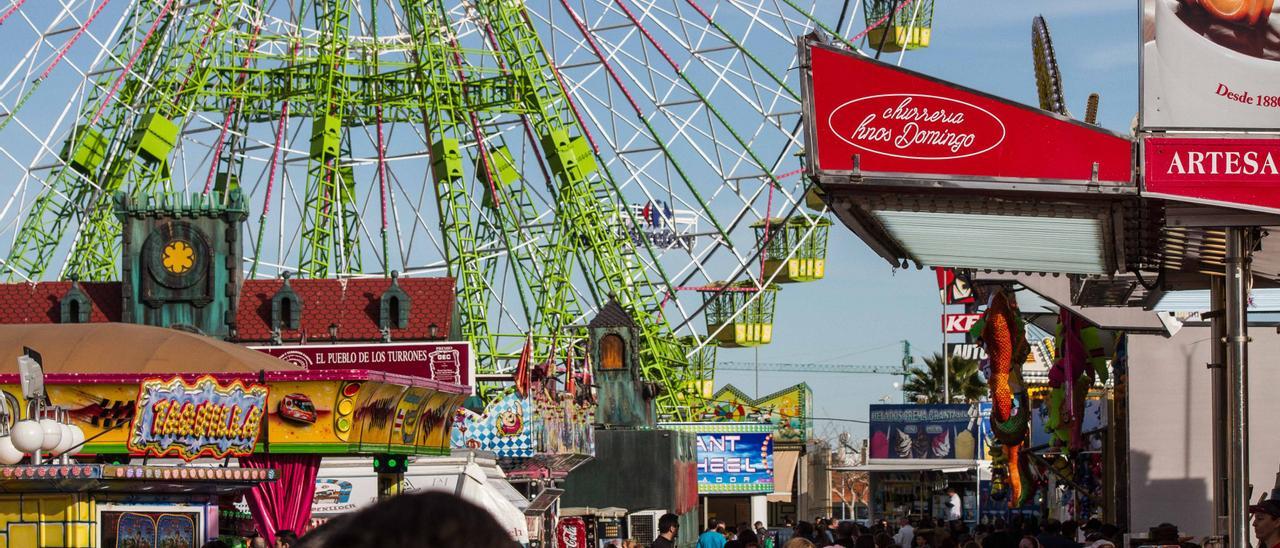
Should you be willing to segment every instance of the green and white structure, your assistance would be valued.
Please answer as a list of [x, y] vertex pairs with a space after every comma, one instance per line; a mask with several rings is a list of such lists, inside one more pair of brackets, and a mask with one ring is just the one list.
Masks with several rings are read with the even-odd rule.
[[[117, 192], [135, 199], [164, 192], [204, 193], [212, 197], [243, 196], [242, 268], [246, 277], [328, 277], [450, 275], [457, 279], [459, 322], [453, 334], [474, 342], [482, 373], [509, 372], [530, 335], [535, 361], [581, 355], [585, 321], [613, 297], [639, 325], [643, 374], [661, 386], [657, 409], [665, 416], [687, 421], [710, 393], [711, 365], [691, 358], [714, 341], [762, 342], [709, 331], [704, 311], [715, 310], [711, 328], [772, 322], [773, 283], [817, 279], [827, 231], [821, 212], [806, 208], [800, 172], [800, 93], [795, 62], [795, 37], [818, 31], [838, 42], [865, 34], [859, 4], [805, 0], [121, 0], [0, 1], [0, 186], [10, 195], [0, 203], [0, 271], [8, 281], [120, 279], [120, 222], [112, 211]], [[717, 303], [715, 288], [733, 288], [732, 297]]]

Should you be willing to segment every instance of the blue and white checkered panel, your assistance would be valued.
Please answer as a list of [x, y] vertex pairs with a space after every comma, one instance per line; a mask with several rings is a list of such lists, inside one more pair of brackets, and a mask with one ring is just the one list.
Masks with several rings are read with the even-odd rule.
[[522, 457], [530, 457], [535, 454], [534, 431], [532, 404], [516, 394], [509, 394], [502, 399], [492, 403], [487, 407], [483, 415], [464, 410], [455, 422], [451, 436], [452, 446], [459, 448], [471, 448], [494, 452], [499, 458]]

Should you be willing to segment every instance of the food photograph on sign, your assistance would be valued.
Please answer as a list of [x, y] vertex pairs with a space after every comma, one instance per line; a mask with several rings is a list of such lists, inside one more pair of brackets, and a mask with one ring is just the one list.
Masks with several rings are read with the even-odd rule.
[[978, 454], [980, 409], [972, 404], [935, 404], [931, 405], [870, 405], [870, 457], [875, 458], [902, 459], [974, 459]]
[[1275, 12], [1280, 6], [1271, 0], [1144, 0], [1142, 30], [1142, 126], [1151, 129], [1263, 129], [1280, 127], [1280, 18]]

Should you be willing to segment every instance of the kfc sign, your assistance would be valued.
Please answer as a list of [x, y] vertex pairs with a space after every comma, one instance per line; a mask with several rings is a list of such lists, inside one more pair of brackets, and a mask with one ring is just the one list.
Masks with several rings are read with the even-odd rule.
[[982, 316], [979, 314], [945, 314], [942, 318], [943, 329], [945, 333], [967, 333]]
[[969, 103], [944, 97], [907, 94], [887, 94], [859, 98], [846, 102], [832, 111], [827, 121], [830, 130], [843, 141], [864, 151], [905, 159], [932, 160], [963, 158], [988, 152], [1003, 142], [1006, 133], [1003, 123], [989, 111]]
[[1144, 194], [1176, 200], [1213, 204], [1265, 212], [1280, 212], [1280, 140], [1268, 139], [1163, 138], [1152, 137], [1144, 140]]
[[1036, 181], [1133, 185], [1132, 142], [1127, 137], [1093, 126], [936, 79], [824, 44], [807, 44], [807, 64], [804, 102], [808, 127], [810, 169], [818, 175], [844, 176], [853, 172], [891, 174], [890, 180], [915, 177], [930, 180], [967, 177], [1023, 184]]

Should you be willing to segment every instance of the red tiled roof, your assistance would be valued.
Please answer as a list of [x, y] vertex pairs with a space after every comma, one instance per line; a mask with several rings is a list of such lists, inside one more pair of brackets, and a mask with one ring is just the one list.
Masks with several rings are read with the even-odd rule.
[[[338, 341], [373, 341], [382, 338], [379, 326], [380, 298], [392, 281], [386, 278], [339, 279], [294, 279], [289, 283], [302, 302], [299, 330], [282, 330], [281, 341], [329, 340], [329, 324], [338, 325]], [[454, 280], [450, 278], [400, 278], [397, 283], [410, 298], [409, 321], [404, 329], [391, 328], [392, 340], [423, 340], [429, 338], [429, 325], [436, 324], [441, 338], [448, 335], [454, 304]], [[71, 282], [0, 283], [0, 324], [21, 324], [58, 323], [60, 319], [60, 302], [71, 286]], [[283, 284], [283, 280], [246, 280], [243, 285], [237, 315], [237, 342], [266, 342], [271, 340], [271, 299]], [[86, 282], [79, 284], [92, 303], [91, 322], [118, 322], [121, 318], [122, 299], [120, 282]]]
[[[386, 278], [338, 279], [294, 279], [289, 283], [302, 302], [302, 311], [298, 330], [281, 330], [282, 341], [314, 340], [330, 340], [329, 324], [338, 325], [338, 341], [367, 341], [379, 339], [380, 297], [392, 282]], [[454, 299], [454, 280], [450, 278], [400, 278], [397, 283], [410, 298], [409, 321], [404, 329], [391, 328], [391, 340], [423, 340], [429, 337], [429, 325], [435, 324], [441, 337], [447, 336], [451, 324]], [[265, 342], [271, 340], [271, 299], [283, 285], [283, 280], [247, 280], [242, 288], [237, 318], [237, 340], [244, 342]]]
[[[72, 286], [72, 282], [13, 283], [0, 284], [0, 324], [49, 323], [58, 323], [61, 317], [60, 302]], [[90, 300], [92, 306], [90, 322], [120, 322], [122, 303], [119, 282], [85, 282], [80, 284], [81, 290]]]

